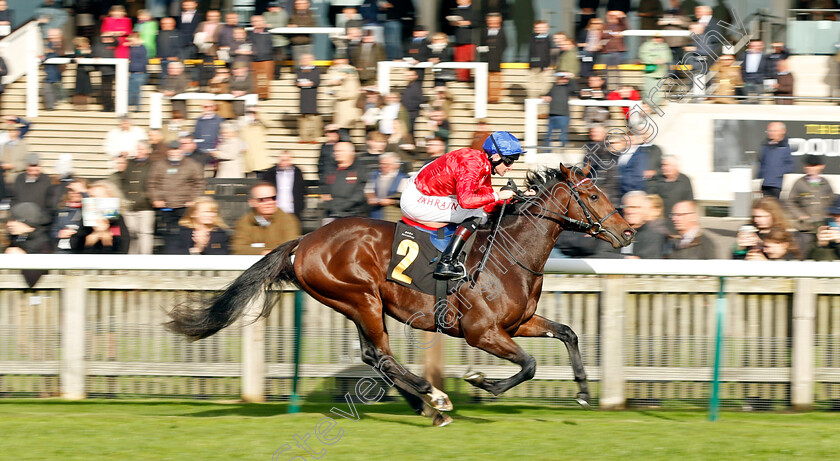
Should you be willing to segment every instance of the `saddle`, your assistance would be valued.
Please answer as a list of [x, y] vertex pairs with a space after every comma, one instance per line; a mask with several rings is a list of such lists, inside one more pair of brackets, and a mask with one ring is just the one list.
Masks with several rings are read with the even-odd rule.
[[[451, 239], [458, 225], [452, 224], [439, 229], [432, 229], [404, 218], [397, 223], [392, 246], [392, 254], [386, 276], [387, 280], [429, 295], [438, 295], [436, 288], [437, 282], [443, 282], [433, 278], [433, 273], [438, 260]], [[459, 260], [463, 263], [470, 250], [475, 238], [474, 233], [468, 241]], [[446, 293], [452, 293], [464, 280], [450, 280], [446, 286]]]

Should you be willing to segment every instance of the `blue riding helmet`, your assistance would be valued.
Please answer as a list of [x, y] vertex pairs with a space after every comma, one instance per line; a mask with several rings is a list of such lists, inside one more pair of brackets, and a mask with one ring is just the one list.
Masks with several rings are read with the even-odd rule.
[[496, 131], [487, 138], [483, 144], [483, 150], [490, 156], [497, 153], [504, 157], [511, 156], [518, 156], [523, 153], [525, 153], [518, 139], [513, 135], [506, 131]]

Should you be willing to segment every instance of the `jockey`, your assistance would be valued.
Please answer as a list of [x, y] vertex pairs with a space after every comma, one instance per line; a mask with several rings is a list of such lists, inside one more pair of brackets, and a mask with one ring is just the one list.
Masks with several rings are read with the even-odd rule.
[[436, 267], [434, 277], [445, 280], [466, 277], [466, 268], [457, 261], [466, 241], [476, 229], [480, 221], [502, 201], [509, 199], [515, 194], [510, 190], [493, 191], [491, 180], [491, 172], [504, 176], [524, 151], [516, 137], [505, 131], [497, 131], [490, 135], [483, 144], [483, 151], [464, 148], [447, 153], [428, 164], [409, 180], [402, 194], [400, 203], [403, 214], [410, 219], [430, 227], [439, 228], [451, 223], [460, 223]]

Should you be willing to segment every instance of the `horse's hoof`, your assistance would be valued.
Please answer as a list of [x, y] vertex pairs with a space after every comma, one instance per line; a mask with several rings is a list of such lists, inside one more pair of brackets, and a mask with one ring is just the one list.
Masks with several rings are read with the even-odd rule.
[[485, 380], [485, 374], [482, 372], [468, 372], [464, 377], [465, 381], [473, 385], [477, 385]]
[[452, 418], [446, 414], [438, 413], [433, 419], [432, 424], [436, 427], [443, 427], [453, 422]]
[[589, 410], [587, 409], [591, 409], [591, 404], [590, 406], [589, 400], [590, 398], [588, 394], [584, 393], [578, 393], [576, 399], [577, 403], [583, 408]]
[[432, 387], [432, 392], [423, 396], [423, 400], [430, 406], [434, 408], [439, 411], [450, 411], [453, 409], [453, 405], [447, 395], [443, 392], [436, 388]]

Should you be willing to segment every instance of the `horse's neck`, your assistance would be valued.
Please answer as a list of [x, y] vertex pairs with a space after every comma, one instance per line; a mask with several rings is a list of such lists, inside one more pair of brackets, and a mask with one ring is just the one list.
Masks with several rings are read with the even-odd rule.
[[[536, 214], [521, 214], [511, 223], [502, 228], [507, 235], [500, 239], [500, 243], [506, 244], [514, 257], [526, 267], [538, 272], [542, 270], [561, 231], [561, 227], [555, 220], [542, 218]], [[506, 238], [509, 242], [505, 242]]]

